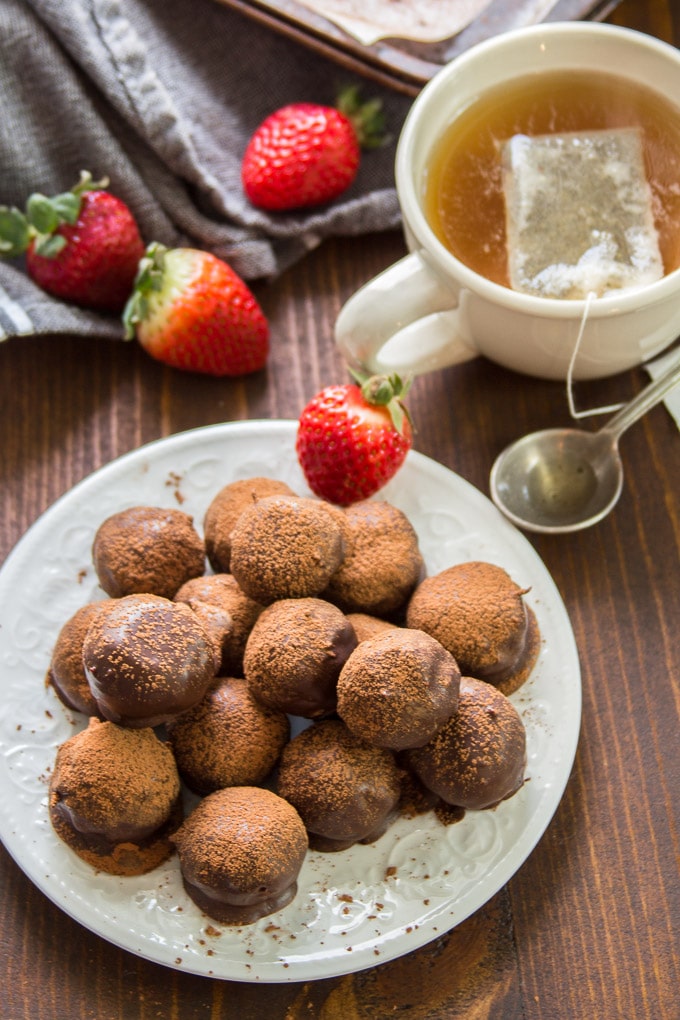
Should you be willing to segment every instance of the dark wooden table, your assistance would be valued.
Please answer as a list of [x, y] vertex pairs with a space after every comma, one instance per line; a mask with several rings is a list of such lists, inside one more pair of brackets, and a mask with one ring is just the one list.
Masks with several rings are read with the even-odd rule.
[[[627, 435], [621, 445], [627, 483], [616, 510], [598, 526], [578, 534], [530, 539], [556, 581], [572, 620], [582, 664], [584, 705], [581, 739], [571, 779], [552, 823], [525, 865], [485, 906], [448, 934], [403, 958], [361, 973], [314, 982], [256, 986], [194, 976], [139, 959], [81, 928], [33, 886], [4, 849], [0, 849], [0, 1016], [6, 1020], [216, 1020], [221, 1017], [351, 1020], [462, 1018], [469, 1020], [676, 1020], [680, 1015], [680, 887], [678, 864], [680, 857], [680, 434], [666, 409], [660, 405]], [[66, 338], [12, 340], [0, 348], [0, 439], [1, 459], [0, 560], [53, 501], [93, 470], [146, 442], [199, 425], [255, 418], [294, 418], [317, 388], [346, 378], [344, 365], [332, 343], [332, 324], [341, 305], [356, 287], [404, 252], [399, 234], [327, 243], [275, 283], [255, 288], [272, 325], [273, 349], [267, 372], [242, 381], [220, 381], [165, 370], [134, 345]], [[409, 401], [418, 429], [415, 447], [486, 491], [493, 457], [510, 441], [526, 431], [569, 421], [563, 385], [523, 378], [479, 360], [416, 380]], [[611, 19], [680, 43], [678, 3], [624, 0]], [[578, 396], [586, 404], [628, 398], [644, 384], [647, 375], [638, 369], [609, 381], [579, 385]]]

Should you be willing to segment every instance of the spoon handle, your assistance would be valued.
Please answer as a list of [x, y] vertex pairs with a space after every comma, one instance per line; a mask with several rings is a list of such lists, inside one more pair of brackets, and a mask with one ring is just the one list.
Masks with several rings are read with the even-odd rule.
[[615, 415], [608, 422], [603, 429], [616, 440], [621, 436], [624, 431], [664, 398], [680, 381], [680, 350], [679, 355], [666, 370], [647, 386]]

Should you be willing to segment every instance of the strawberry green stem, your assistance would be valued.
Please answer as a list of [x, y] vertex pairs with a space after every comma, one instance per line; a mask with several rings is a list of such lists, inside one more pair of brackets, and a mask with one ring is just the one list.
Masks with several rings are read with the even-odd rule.
[[403, 435], [404, 421], [405, 417], [412, 425], [409, 412], [402, 402], [412, 383], [412, 378], [403, 380], [398, 374], [366, 376], [349, 367], [350, 373], [361, 388], [362, 395], [367, 403], [377, 406], [384, 406], [388, 411], [395, 429]]
[[388, 143], [390, 138], [385, 131], [385, 119], [382, 107], [382, 100], [374, 98], [362, 103], [359, 85], [350, 85], [339, 94], [336, 105], [338, 110], [350, 120], [356, 133], [359, 144], [363, 149], [378, 148]]
[[108, 177], [95, 183], [89, 171], [81, 171], [79, 180], [70, 191], [49, 197], [37, 192], [30, 195], [27, 200], [24, 213], [13, 207], [0, 206], [0, 255], [11, 257], [22, 255], [33, 240], [36, 253], [47, 258], [54, 258], [65, 246], [67, 240], [56, 232], [62, 224], [75, 225], [80, 214], [83, 194], [88, 191], [100, 190], [108, 186]]
[[165, 264], [165, 255], [168, 249], [159, 242], [151, 242], [146, 248], [144, 256], [140, 260], [132, 292], [126, 304], [122, 317], [125, 330], [125, 339], [132, 339], [135, 335], [135, 326], [145, 319], [147, 313], [149, 296], [162, 288]]

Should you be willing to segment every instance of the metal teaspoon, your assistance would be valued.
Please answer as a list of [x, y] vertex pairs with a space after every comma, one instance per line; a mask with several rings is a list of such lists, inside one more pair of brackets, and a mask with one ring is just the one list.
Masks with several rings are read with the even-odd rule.
[[560, 533], [576, 531], [592, 525], [604, 518], [617, 502], [623, 486], [623, 470], [618, 450], [618, 441], [623, 432], [659, 402], [680, 380], [680, 358], [618, 412], [596, 433], [574, 428], [549, 429], [530, 434], [512, 444], [499, 455], [492, 468], [490, 479], [491, 497], [498, 508], [519, 527], [533, 532]]

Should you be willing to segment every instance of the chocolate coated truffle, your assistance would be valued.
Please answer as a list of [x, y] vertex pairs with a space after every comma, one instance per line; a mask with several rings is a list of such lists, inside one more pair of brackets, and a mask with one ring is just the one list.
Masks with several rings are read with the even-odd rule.
[[295, 806], [306, 826], [312, 849], [328, 851], [343, 850], [357, 842], [372, 842], [384, 832], [396, 811], [401, 792], [400, 773], [391, 752], [370, 745], [353, 735], [340, 720], [332, 719], [319, 722], [302, 731], [284, 749], [278, 771], [277, 788], [279, 794]]
[[293, 899], [297, 890], [297, 880], [308, 846], [306, 830], [296, 810], [282, 798], [268, 790], [257, 787], [233, 787], [214, 792], [201, 801], [173, 838], [177, 848], [185, 891], [198, 907], [211, 917], [225, 924], [247, 924], [281, 909]]
[[149, 728], [130, 730], [92, 718], [87, 728], [69, 739], [58, 750], [49, 789], [49, 815], [57, 835], [83, 859], [97, 869], [116, 875], [135, 875], [147, 872], [165, 860], [174, 850], [168, 836], [181, 824], [180, 782], [172, 752]]
[[401, 628], [394, 628], [360, 643], [342, 668], [337, 687], [337, 712], [353, 733], [375, 746], [399, 750], [425, 744], [437, 731], [457, 708], [460, 673], [454, 658], [433, 638], [423, 632]]
[[61, 629], [53, 650], [47, 676], [48, 683], [53, 687], [58, 697], [66, 707], [91, 716], [101, 716], [90, 688], [83, 665], [83, 644], [89, 626], [96, 614], [109, 608], [113, 603], [106, 600], [89, 603], [80, 607]]
[[195, 613], [216, 646], [219, 665], [217, 671], [221, 676], [243, 676], [243, 656], [248, 636], [263, 607], [244, 593], [233, 576], [229, 574], [214, 574], [192, 579], [184, 584], [174, 596], [174, 601], [186, 603]]
[[150, 593], [172, 598], [179, 587], [190, 578], [202, 575], [205, 569], [205, 555], [203, 543], [194, 528], [192, 517], [180, 510], [143, 506], [136, 506], [113, 514], [101, 524], [95, 536], [92, 552], [95, 569], [101, 586], [108, 595], [116, 598], [135, 593]]
[[200, 703], [168, 725], [168, 737], [182, 778], [195, 793], [206, 794], [223, 787], [256, 785], [264, 781], [273, 769], [290, 735], [290, 724], [286, 714], [266, 707], [253, 697], [245, 680], [241, 678], [220, 678], [213, 683]]
[[242, 589], [254, 600], [266, 605], [280, 599], [318, 596], [323, 591], [345, 555], [343, 531], [336, 514], [324, 503], [310, 498], [286, 496], [270, 496], [259, 500], [241, 514], [232, 531], [231, 540], [231, 571]]
[[167, 721], [200, 701], [214, 676], [215, 667], [214, 648], [203, 628], [189, 607], [154, 595], [130, 595], [116, 601], [108, 611], [97, 615], [90, 625], [83, 646], [83, 661], [88, 682], [98, 708], [104, 717], [119, 724], [133, 727], [154, 726]]
[[241, 513], [259, 499], [272, 495], [295, 495], [289, 486], [281, 481], [265, 477], [254, 477], [235, 481], [224, 486], [212, 500], [205, 514], [203, 523], [205, 546], [208, 559], [215, 573], [226, 573], [230, 572], [231, 546], [231, 532]]
[[363, 501], [346, 508], [344, 512], [352, 537], [352, 547], [331, 579], [324, 596], [339, 605], [346, 613], [360, 612], [379, 617], [390, 617], [403, 609], [416, 586], [424, 575], [424, 564], [415, 530], [401, 510], [384, 501]]
[[526, 736], [523, 722], [509, 699], [493, 686], [477, 679], [463, 677], [461, 681], [458, 710], [428, 745], [407, 752], [407, 763], [425, 786], [449, 804], [466, 809], [482, 809], [491, 807], [515, 793], [523, 785], [526, 760]]
[[394, 629], [397, 625], [391, 622], [378, 617], [363, 613], [346, 613], [347, 618], [354, 628], [358, 642], [362, 641], [375, 636], [389, 629]]
[[450, 567], [438, 574], [425, 579], [418, 587], [410, 600], [406, 618], [408, 626], [419, 628], [437, 639], [455, 658], [463, 674], [476, 677], [499, 686], [504, 693], [510, 693], [528, 676], [537, 656], [539, 644], [536, 619], [522, 597], [528, 592], [515, 583], [504, 569], [491, 563], [472, 561]]
[[353, 628], [342, 612], [330, 603], [314, 598], [279, 600], [264, 610], [253, 627], [247, 643], [244, 658], [244, 673], [253, 694], [263, 703], [278, 710], [307, 718], [315, 718], [330, 714], [336, 708], [336, 686], [341, 669], [358, 643]]

